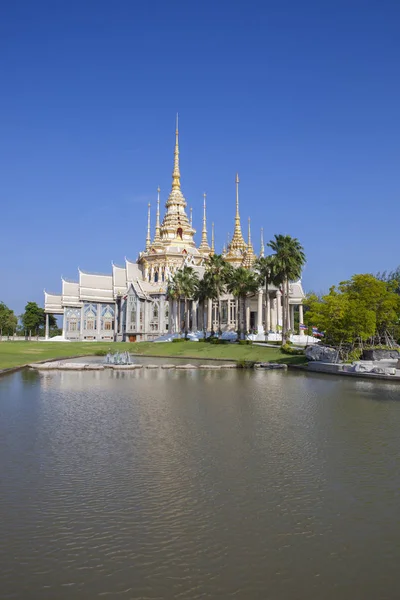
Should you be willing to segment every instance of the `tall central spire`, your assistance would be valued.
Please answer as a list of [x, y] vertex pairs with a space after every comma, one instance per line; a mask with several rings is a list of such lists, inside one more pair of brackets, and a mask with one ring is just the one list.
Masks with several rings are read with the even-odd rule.
[[185, 210], [187, 204], [184, 196], [181, 190], [179, 156], [179, 139], [178, 116], [177, 114], [176, 125], [176, 134], [174, 154], [174, 166], [172, 174], [172, 188], [165, 205], [166, 211], [160, 229], [161, 240], [164, 245], [177, 246], [187, 250], [187, 247], [195, 247], [195, 242], [193, 238], [195, 232]]
[[174, 167], [172, 175], [172, 190], [180, 190], [180, 179], [179, 156], [179, 135], [178, 116], [177, 112], [176, 121], [176, 136], [174, 154]]

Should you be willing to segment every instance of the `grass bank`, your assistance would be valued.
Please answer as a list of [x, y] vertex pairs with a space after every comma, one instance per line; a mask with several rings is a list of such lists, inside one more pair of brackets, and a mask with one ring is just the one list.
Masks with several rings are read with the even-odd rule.
[[7, 342], [0, 342], [0, 369], [10, 368], [45, 360], [65, 357], [94, 355], [99, 351], [128, 351], [133, 354], [148, 356], [193, 358], [204, 359], [221, 359], [234, 361], [276, 362], [288, 364], [302, 364], [306, 360], [301, 356], [291, 356], [282, 354], [279, 347], [275, 348], [258, 346], [229, 344], [225, 345], [214, 345], [203, 342], [159, 343], [155, 344], [151, 342], [131, 343], [87, 342], [72, 342], [68, 343], [56, 342], [38, 342], [11, 341]]

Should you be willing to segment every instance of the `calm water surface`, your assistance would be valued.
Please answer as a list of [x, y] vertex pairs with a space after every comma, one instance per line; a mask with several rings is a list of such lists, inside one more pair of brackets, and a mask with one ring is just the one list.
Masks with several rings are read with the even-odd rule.
[[0, 379], [0, 598], [89, 600], [93, 598], [176, 599], [219, 598], [289, 600], [394, 600], [400, 598], [400, 385], [298, 373], [225, 371], [221, 372], [148, 371], [132, 372], [20, 372]]

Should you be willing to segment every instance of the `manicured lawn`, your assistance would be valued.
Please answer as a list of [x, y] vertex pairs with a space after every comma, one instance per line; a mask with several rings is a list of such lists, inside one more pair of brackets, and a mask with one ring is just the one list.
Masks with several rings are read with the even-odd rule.
[[10, 341], [8, 342], [0, 342], [0, 369], [18, 366], [49, 359], [65, 357], [95, 355], [99, 350], [126, 351], [136, 354], [149, 355], [164, 357], [172, 356], [205, 359], [222, 359], [236, 361], [277, 362], [289, 364], [305, 363], [305, 358], [301, 356], [293, 356], [282, 354], [279, 347], [275, 348], [231, 344], [225, 345], [214, 345], [202, 342], [160, 343], [155, 344], [151, 342], [133, 343], [85, 342], [72, 342], [68, 343], [56, 342], [38, 342]]

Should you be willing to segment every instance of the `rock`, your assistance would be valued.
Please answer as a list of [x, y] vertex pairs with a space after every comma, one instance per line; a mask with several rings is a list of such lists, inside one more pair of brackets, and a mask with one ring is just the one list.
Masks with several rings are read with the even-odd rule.
[[257, 363], [254, 368], [261, 369], [271, 370], [276, 369], [287, 369], [287, 365], [286, 364], [274, 363]]
[[396, 375], [396, 370], [395, 368], [387, 367], [381, 367], [377, 366], [372, 369], [372, 373], [376, 374], [389, 375]]
[[338, 351], [333, 348], [327, 346], [323, 346], [319, 345], [309, 346], [305, 349], [305, 354], [308, 360], [313, 361], [318, 361], [322, 362], [333, 363], [337, 362], [338, 358]]
[[160, 368], [165, 369], [175, 369], [176, 367], [176, 365], [172, 364], [165, 364], [160, 366], [162, 367]]
[[374, 368], [372, 363], [362, 363], [356, 362], [358, 363], [355, 363], [352, 370], [356, 373], [366, 373], [373, 372], [373, 368]]
[[145, 365], [145, 368], [148, 369], [158, 369], [159, 367], [159, 365], [151, 364], [147, 365]]
[[144, 365], [140, 364], [129, 364], [127, 365], [112, 365], [114, 370], [135, 370], [142, 369]]
[[83, 369], [93, 371], [91, 370], [97, 371], [104, 370], [105, 366], [100, 364], [86, 364]]
[[204, 365], [199, 365], [199, 368], [202, 369], [220, 370], [221, 368], [221, 366], [219, 365], [214, 365], [202, 364]]
[[381, 360], [400, 359], [400, 355], [399, 350], [395, 349], [381, 349], [378, 348], [374, 349], [364, 350], [362, 355], [362, 359], [364, 360], [377, 361]]
[[196, 369], [198, 368], [194, 365], [190, 364], [186, 364], [184, 365], [176, 365], [176, 369], [186, 370], [191, 369]]
[[224, 364], [220, 365], [220, 368], [223, 369], [236, 369], [237, 367], [237, 365], [232, 363], [233, 364]]

